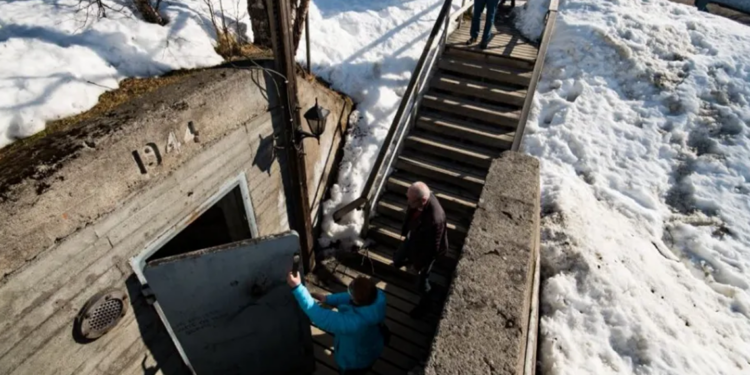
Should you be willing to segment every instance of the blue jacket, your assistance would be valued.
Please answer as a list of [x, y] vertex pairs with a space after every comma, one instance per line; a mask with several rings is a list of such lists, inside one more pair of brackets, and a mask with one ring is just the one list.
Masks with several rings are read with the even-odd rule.
[[338, 311], [328, 310], [318, 305], [305, 286], [299, 285], [292, 291], [300, 306], [315, 326], [334, 335], [334, 357], [340, 369], [346, 370], [366, 368], [376, 361], [382, 353], [384, 345], [379, 326], [384, 320], [386, 315], [386, 301], [385, 294], [379, 289], [375, 303], [367, 306], [358, 307], [351, 304], [349, 293], [340, 293], [328, 295], [324, 303], [336, 307]]

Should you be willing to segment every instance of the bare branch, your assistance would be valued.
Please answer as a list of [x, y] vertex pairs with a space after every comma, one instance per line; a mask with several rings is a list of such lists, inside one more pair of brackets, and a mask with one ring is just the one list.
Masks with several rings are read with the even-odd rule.
[[304, 28], [304, 23], [307, 22], [307, 15], [309, 10], [310, 0], [301, 0], [301, 1], [296, 10], [296, 14], [293, 26], [293, 51], [296, 53], [300, 42], [302, 33]]
[[[155, 9], [150, 0], [133, 0], [134, 5], [145, 21], [152, 23], [161, 25], [165, 25], [166, 23], [165, 19], [162, 17], [158, 11], [158, 7]], [[159, 4], [160, 2], [156, 3]]]

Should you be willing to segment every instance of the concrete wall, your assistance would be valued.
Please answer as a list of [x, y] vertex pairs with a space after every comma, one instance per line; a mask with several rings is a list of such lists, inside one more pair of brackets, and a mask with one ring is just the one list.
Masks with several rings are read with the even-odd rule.
[[[317, 97], [319, 105], [330, 111], [327, 127], [319, 142], [311, 138], [304, 140], [305, 159], [308, 176], [307, 180], [313, 225], [316, 226], [323, 199], [338, 167], [338, 161], [337, 154], [341, 149], [339, 145], [347, 130], [348, 118], [352, 111], [353, 104], [350, 100], [341, 100], [341, 97], [332, 91], [314, 90], [319, 84], [308, 79], [299, 79], [297, 83], [299, 92], [298, 97], [302, 116], [309, 109], [314, 106]], [[303, 130], [310, 132], [307, 122], [303, 119]]]
[[[283, 152], [274, 150], [274, 138], [281, 136], [281, 126], [272, 120], [276, 95], [267, 75], [256, 69], [215, 69], [204, 71], [122, 106], [103, 118], [94, 119], [73, 130], [46, 138], [0, 158], [0, 276], [0, 374], [174, 374], [184, 372], [180, 360], [152, 308], [144, 302], [127, 261], [160, 235], [187, 218], [197, 215], [197, 209], [228, 180], [244, 171], [260, 236], [278, 233], [289, 229], [286, 196], [288, 181]], [[88, 298], [109, 286], [128, 290], [131, 308], [118, 327], [97, 341], [83, 345], [73, 341], [73, 319]], [[351, 102], [315, 83], [300, 83], [303, 104], [317, 96], [322, 104], [333, 110], [328, 124], [338, 124], [336, 132], [329, 129], [321, 140], [321, 147], [307, 150], [308, 165], [327, 159], [338, 147], [351, 107]], [[326, 181], [330, 168], [310, 168], [308, 179]], [[135, 162], [134, 151], [142, 163]]]
[[529, 313], [532, 296], [535, 262], [538, 255], [540, 202], [539, 163], [535, 158], [512, 152], [507, 152], [493, 162], [458, 263], [426, 368], [427, 375], [478, 374], [523, 374], [529, 324]]

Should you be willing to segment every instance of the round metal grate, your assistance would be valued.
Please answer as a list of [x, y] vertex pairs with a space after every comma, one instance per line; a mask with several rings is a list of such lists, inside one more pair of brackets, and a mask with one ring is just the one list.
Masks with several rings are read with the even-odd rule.
[[91, 298], [83, 307], [76, 320], [76, 334], [81, 338], [85, 340], [93, 340], [102, 336], [116, 326], [125, 314], [127, 309], [127, 295], [121, 291], [114, 289], [109, 289], [98, 293]]

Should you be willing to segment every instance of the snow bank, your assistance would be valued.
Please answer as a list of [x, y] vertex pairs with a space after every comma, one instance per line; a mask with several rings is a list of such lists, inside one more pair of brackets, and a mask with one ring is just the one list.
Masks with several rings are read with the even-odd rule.
[[[559, 17], [525, 136], [523, 150], [542, 159], [543, 209], [542, 258], [543, 263], [541, 369], [543, 374], [750, 374], [750, 120], [750, 27], [663, 0], [562, 0]], [[538, 37], [538, 10], [547, 0], [530, 0], [523, 30]]]
[[[123, 5], [130, 3], [115, 0], [103, 2], [113, 7], [106, 10], [106, 18], [96, 19], [95, 8], [80, 10], [79, 0], [26, 0], [3, 3], [0, 15], [0, 120], [0, 147], [44, 129], [45, 122], [88, 110], [96, 104], [99, 95], [108, 90], [117, 88], [120, 80], [129, 77], [155, 76], [176, 69], [196, 68], [220, 64], [223, 60], [213, 49], [215, 36], [211, 23], [208, 8], [203, 0], [162, 1], [161, 13], [171, 21], [165, 26], [149, 24], [137, 18], [130, 9]], [[250, 29], [245, 0], [224, 2], [226, 15]]]
[[[326, 248], [332, 241], [357, 239], [363, 220], [363, 213], [355, 211], [336, 224], [331, 218], [335, 210], [359, 197], [392, 121], [401, 98], [423, 49], [429, 33], [443, 4], [442, 0], [382, 0], [378, 1], [314, 0], [310, 10], [312, 68], [315, 74], [333, 84], [333, 88], [351, 96], [356, 103], [358, 111], [352, 131], [347, 137], [338, 183], [331, 188], [331, 199], [324, 202], [321, 245]], [[302, 63], [306, 61], [306, 46], [302, 42], [296, 58]], [[453, 8], [458, 9], [461, 5], [456, 1]]]
[[534, 1], [526, 2], [523, 7], [518, 7], [514, 9], [514, 11], [516, 18], [515, 25], [517, 29], [532, 40], [539, 40], [544, 29], [545, 25], [545, 17], [549, 8], [550, 0], [545, 0], [543, 1]]

